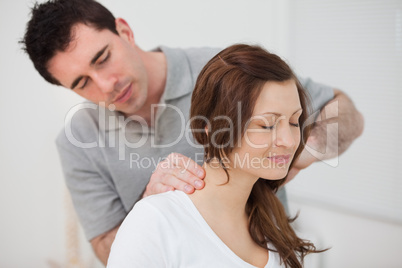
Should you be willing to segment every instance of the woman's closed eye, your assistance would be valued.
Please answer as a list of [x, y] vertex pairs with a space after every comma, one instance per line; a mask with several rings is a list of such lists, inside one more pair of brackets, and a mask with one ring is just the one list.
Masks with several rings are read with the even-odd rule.
[[270, 130], [274, 129], [275, 125], [269, 126], [262, 125], [261, 128], [268, 130]]
[[[271, 126], [262, 125], [261, 128], [268, 130], [271, 130], [275, 128], [276, 124]], [[293, 127], [298, 127], [300, 126], [299, 123], [293, 123], [289, 122], [289, 124]]]

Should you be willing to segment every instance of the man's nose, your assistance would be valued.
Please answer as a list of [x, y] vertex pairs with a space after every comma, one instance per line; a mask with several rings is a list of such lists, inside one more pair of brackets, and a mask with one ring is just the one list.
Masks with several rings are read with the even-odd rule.
[[101, 92], [106, 93], [110, 93], [114, 91], [115, 90], [115, 86], [117, 82], [118, 81], [116, 76], [108, 74], [102, 73], [96, 73], [94, 76], [94, 80], [97, 86]]

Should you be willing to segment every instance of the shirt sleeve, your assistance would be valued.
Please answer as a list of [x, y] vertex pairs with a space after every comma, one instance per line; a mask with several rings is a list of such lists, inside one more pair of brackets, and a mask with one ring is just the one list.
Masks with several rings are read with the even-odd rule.
[[315, 112], [319, 110], [329, 101], [334, 98], [334, 95], [333, 88], [329, 86], [322, 84], [314, 82], [311, 78], [307, 78], [297, 77], [304, 88], [308, 92], [309, 96], [311, 99], [313, 112]]
[[127, 213], [111, 179], [107, 177], [106, 172], [102, 171], [102, 166], [96, 163], [93, 156], [102, 157], [97, 148], [80, 148], [70, 143], [63, 131], [57, 138], [56, 143], [67, 187], [68, 188], [77, 214], [85, 233], [86, 238], [90, 240], [112, 229], [123, 221]]
[[148, 204], [145, 199], [136, 203], [133, 209], [128, 215], [119, 229], [112, 245], [111, 250], [107, 264], [107, 268], [123, 268], [140, 267], [159, 268], [168, 266], [165, 259], [164, 248], [165, 244], [164, 237], [164, 227], [162, 214], [153, 206]]

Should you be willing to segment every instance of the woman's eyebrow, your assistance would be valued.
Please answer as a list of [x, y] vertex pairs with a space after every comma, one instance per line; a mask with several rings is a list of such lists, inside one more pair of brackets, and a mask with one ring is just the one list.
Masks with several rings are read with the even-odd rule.
[[[279, 116], [283, 116], [283, 114], [275, 112], [268, 112], [261, 114], [261, 116], [270, 115], [275, 115], [281, 117]], [[301, 109], [300, 107], [299, 109], [295, 111], [292, 115], [293, 115], [299, 112], [299, 111], [303, 111], [302, 107]]]
[[303, 111], [303, 109], [301, 108], [297, 110], [291, 115], [293, 115], [299, 112], [299, 111]]

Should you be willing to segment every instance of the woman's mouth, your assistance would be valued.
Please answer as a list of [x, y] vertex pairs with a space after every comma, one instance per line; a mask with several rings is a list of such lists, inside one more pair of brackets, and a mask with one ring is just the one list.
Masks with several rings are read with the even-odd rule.
[[269, 157], [266, 157], [270, 160], [275, 163], [280, 164], [285, 164], [289, 163], [291, 159], [291, 155], [289, 154], [287, 155], [277, 155]]

